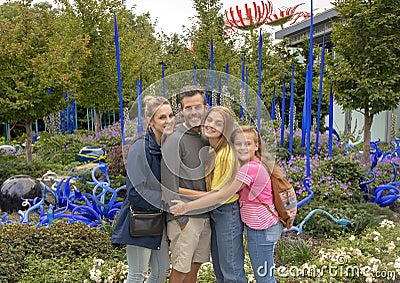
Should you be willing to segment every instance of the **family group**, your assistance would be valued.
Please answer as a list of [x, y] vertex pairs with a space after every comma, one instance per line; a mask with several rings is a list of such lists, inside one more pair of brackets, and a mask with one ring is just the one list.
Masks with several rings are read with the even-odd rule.
[[[274, 276], [274, 247], [282, 232], [283, 227], [277, 216], [273, 201], [270, 176], [282, 176], [282, 172], [270, 154], [266, 152], [258, 131], [250, 125], [239, 126], [232, 111], [222, 106], [207, 107], [204, 91], [193, 86], [184, 86], [179, 95], [181, 120], [174, 116], [171, 106], [165, 97], [147, 95], [144, 100], [144, 115], [147, 121], [146, 132], [130, 146], [126, 164], [127, 174], [127, 191], [112, 236], [112, 245], [125, 245], [129, 270], [126, 282], [164, 282], [168, 274], [170, 283], [195, 283], [201, 263], [212, 261], [213, 269], [218, 283], [236, 282], [247, 283], [244, 267], [244, 234], [247, 241], [247, 247], [251, 263], [257, 282], [276, 282]], [[132, 215], [140, 212], [159, 214], [160, 210], [166, 221], [157, 222], [161, 225], [159, 234], [137, 235], [132, 226]]]

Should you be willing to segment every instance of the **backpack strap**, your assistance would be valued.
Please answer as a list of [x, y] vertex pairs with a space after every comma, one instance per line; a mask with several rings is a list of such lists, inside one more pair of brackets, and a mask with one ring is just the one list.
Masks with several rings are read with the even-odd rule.
[[286, 227], [287, 224], [286, 221], [274, 212], [271, 209], [268, 204], [263, 201], [247, 186], [245, 186], [253, 196], [257, 199], [259, 203], [266, 207], [270, 213], [282, 222], [282, 224]]

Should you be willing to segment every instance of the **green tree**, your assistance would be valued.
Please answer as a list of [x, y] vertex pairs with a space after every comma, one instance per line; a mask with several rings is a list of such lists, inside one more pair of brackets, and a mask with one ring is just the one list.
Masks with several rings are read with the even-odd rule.
[[195, 57], [193, 53], [189, 49], [191, 44], [190, 40], [187, 36], [175, 34], [168, 36], [164, 36], [163, 41], [163, 51], [164, 49], [162, 60], [166, 66], [166, 75], [172, 74], [180, 71], [189, 70], [194, 67]]
[[124, 100], [129, 104], [137, 98], [135, 80], [142, 75], [143, 85], [143, 89], [156, 81], [161, 79], [162, 43], [161, 39], [157, 38], [155, 32], [154, 23], [151, 22], [150, 15], [147, 13], [139, 15], [134, 14], [133, 11], [121, 10], [117, 16], [118, 20], [119, 28], [121, 63], [121, 68], [123, 83], [123, 88]]
[[[0, 105], [0, 119], [10, 123], [17, 123], [25, 126], [27, 136], [26, 145], [26, 152], [28, 164], [32, 162], [32, 136], [30, 126], [34, 121], [61, 109], [66, 103], [61, 95], [75, 88], [81, 79], [81, 69], [88, 54], [86, 46], [87, 38], [75, 32], [79, 30], [72, 23], [67, 29], [63, 18], [59, 16], [48, 2], [32, 5], [32, 1], [21, 1], [19, 2], [8, 2], [0, 6], [0, 66]], [[46, 92], [51, 89], [51, 96]]]
[[64, 7], [64, 11], [72, 18], [76, 18], [85, 34], [90, 37], [89, 46], [92, 55], [88, 60], [86, 67], [83, 71], [83, 79], [77, 91], [77, 98], [80, 104], [86, 107], [96, 109], [95, 129], [97, 133], [100, 129], [100, 121], [103, 114], [113, 110], [119, 109], [118, 83], [116, 65], [114, 29], [114, 21], [113, 16], [115, 11], [117, 18], [119, 35], [121, 71], [123, 90], [123, 100], [125, 105], [136, 98], [135, 80], [141, 73], [144, 87], [161, 77], [161, 69], [158, 63], [160, 62], [161, 44], [155, 37], [154, 25], [150, 22], [150, 14], [136, 15], [125, 7], [125, 1], [111, 0], [82, 0], [74, 1], [72, 5], [69, 0], [58, 0]]
[[193, 22], [194, 24], [189, 36], [194, 49], [195, 58], [196, 64], [199, 69], [208, 69], [210, 66], [210, 40], [213, 40], [215, 64], [213, 69], [220, 71], [225, 71], [225, 66], [227, 62], [230, 67], [230, 74], [238, 76], [240, 73], [241, 56], [240, 55], [235, 47], [235, 38], [228, 37], [224, 31], [225, 25], [224, 16], [220, 12], [222, 5], [220, 0], [193, 0], [193, 5], [197, 13]]
[[70, 21], [77, 21], [83, 33], [89, 37], [88, 47], [90, 50], [91, 55], [88, 59], [85, 67], [82, 72], [82, 82], [76, 90], [76, 99], [81, 106], [92, 108], [96, 109], [96, 117], [94, 117], [96, 133], [100, 130], [100, 122], [102, 115], [118, 106], [117, 77], [115, 59], [114, 30], [113, 25], [113, 13], [123, 7], [121, 1], [109, 0], [91, 0], [87, 1], [79, 0], [72, 2], [65, 0], [59, 0], [58, 3], [62, 5], [63, 12]]
[[345, 0], [341, 1], [337, 0], [335, 5], [341, 21], [335, 24], [332, 36], [335, 46], [336, 58], [333, 73], [333, 77], [336, 102], [344, 108], [359, 111], [364, 115], [364, 145], [363, 158], [365, 162], [369, 161], [371, 135], [370, 130], [374, 115], [382, 111], [396, 108], [400, 102], [400, 34], [398, 30], [400, 23], [400, 6], [398, 0]]

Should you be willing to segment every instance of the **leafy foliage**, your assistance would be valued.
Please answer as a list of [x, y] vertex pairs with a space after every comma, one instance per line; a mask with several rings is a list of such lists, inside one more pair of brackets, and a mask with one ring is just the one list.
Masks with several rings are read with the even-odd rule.
[[371, 114], [376, 114], [384, 110], [394, 109], [400, 102], [399, 94], [400, 66], [396, 63], [400, 56], [400, 47], [392, 45], [400, 40], [397, 28], [400, 23], [400, 9], [397, 1], [388, 0], [368, 1], [345, 0], [336, 3], [336, 8], [342, 21], [334, 25], [333, 39], [337, 56], [334, 76], [335, 88], [338, 92], [335, 99], [345, 108], [366, 110]]
[[37, 228], [21, 224], [7, 224], [0, 227], [0, 246], [1, 254], [7, 259], [0, 262], [0, 281], [8, 279], [12, 282], [16, 281], [23, 268], [25, 267], [23, 258], [30, 256], [35, 256], [41, 259], [52, 259], [55, 257], [59, 257], [65, 260], [73, 261], [77, 258], [84, 258], [97, 255], [111, 255], [113, 249], [107, 234], [97, 229], [89, 227], [82, 223], [69, 224], [55, 221], [50, 228], [46, 227]]
[[82, 148], [86, 146], [92, 146], [96, 145], [102, 147], [107, 152], [111, 150], [116, 145], [120, 143], [121, 139], [119, 131], [119, 124], [117, 123], [104, 129], [96, 135], [91, 132], [85, 131], [77, 131], [73, 134], [69, 135], [59, 135], [51, 136], [47, 133], [42, 133], [41, 137], [35, 145], [35, 151], [38, 157], [45, 159], [52, 163], [57, 163], [65, 165], [70, 165], [71, 169], [77, 163], [76, 160], [77, 155]]
[[112, 149], [108, 155], [107, 158], [109, 162], [107, 163], [109, 164], [107, 168], [108, 169], [108, 173], [112, 175], [125, 175], [126, 177], [126, 170], [123, 158], [123, 153], [122, 146], [117, 146], [113, 148]]
[[[88, 53], [86, 48], [87, 38], [77, 33], [79, 29], [71, 23], [71, 30], [67, 31], [62, 17], [58, 17], [56, 11], [51, 9], [51, 5], [44, 3], [33, 5], [31, 0], [22, 2], [10, 2], [0, 6], [0, 31], [2, 35], [0, 39], [0, 81], [2, 94], [0, 100], [2, 106], [0, 110], [0, 119], [9, 122], [18, 122], [25, 126], [27, 137], [26, 145], [28, 163], [32, 161], [31, 146], [32, 138], [29, 126], [33, 121], [60, 109], [65, 104], [61, 94], [75, 88], [80, 79], [81, 72], [80, 70]], [[49, 89], [54, 95], [47, 95]]]
[[369, 160], [370, 129], [374, 115], [382, 111], [395, 109], [400, 104], [400, 66], [398, 62], [400, 55], [400, 35], [397, 28], [400, 23], [400, 8], [397, 0], [387, 0], [367, 1], [347, 0], [335, 2], [336, 9], [339, 13], [340, 22], [334, 24], [332, 38], [337, 56], [332, 71], [332, 77], [334, 84], [336, 102], [345, 109], [360, 110], [364, 115], [364, 162]]
[[287, 277], [288, 273], [282, 272], [277, 279], [280, 282], [299, 282], [304, 280], [314, 282], [316, 279], [319, 282], [396, 282], [396, 276], [400, 267], [398, 238], [399, 224], [389, 220], [383, 219], [377, 226], [368, 228], [358, 235], [346, 235], [337, 239], [331, 239], [317, 247], [315, 255], [308, 261], [304, 263], [294, 263], [290, 266], [286, 266], [286, 271], [291, 270], [298, 270], [298, 273], [292, 273]]
[[99, 121], [104, 113], [118, 109], [119, 103], [117, 84], [116, 54], [114, 32], [114, 20], [113, 15], [115, 11], [118, 26], [121, 66], [121, 75], [123, 79], [123, 100], [126, 105], [135, 100], [136, 94], [135, 78], [142, 76], [143, 82], [145, 86], [153, 82], [160, 75], [160, 68], [158, 64], [160, 62], [161, 44], [155, 36], [154, 24], [150, 20], [150, 14], [137, 15], [126, 9], [124, 2], [112, 0], [75, 1], [74, 3], [64, 0], [59, 0], [65, 7], [64, 12], [70, 21], [77, 21], [82, 28], [82, 33], [89, 37], [88, 47], [91, 53], [86, 66], [82, 72], [82, 82], [76, 90], [76, 98], [79, 104], [86, 107], [95, 108], [99, 117], [95, 123], [96, 133], [100, 130]]
[[286, 265], [294, 263], [301, 264], [306, 262], [310, 259], [311, 255], [310, 246], [312, 246], [310, 242], [305, 240], [301, 237], [297, 237], [293, 239], [289, 237], [283, 237], [277, 242], [275, 250], [276, 250], [276, 254], [282, 264]]
[[0, 158], [0, 172], [2, 172], [0, 175], [0, 186], [7, 179], [13, 176], [18, 175], [28, 175], [32, 177], [36, 178], [41, 176], [41, 172], [45, 173], [46, 172], [39, 163], [33, 161], [32, 165], [26, 165], [26, 161], [23, 157], [19, 156], [9, 155], [5, 155]]
[[[377, 225], [381, 220], [381, 216], [384, 215], [389, 219], [393, 219], [394, 215], [393, 211], [388, 208], [380, 208], [375, 204], [366, 202], [360, 189], [359, 182], [365, 177], [366, 169], [360, 160], [351, 156], [344, 156], [344, 147], [339, 143], [335, 142], [333, 145], [333, 156], [328, 158], [328, 136], [325, 134], [320, 134], [319, 145], [319, 155], [313, 155], [310, 159], [311, 179], [310, 181], [311, 189], [314, 193], [314, 197], [299, 209], [295, 221], [296, 226], [314, 209], [322, 209], [330, 213], [337, 218], [345, 218], [352, 221], [352, 225], [348, 227], [343, 227], [333, 222], [326, 216], [317, 214], [310, 219], [303, 227], [303, 233], [312, 234], [317, 237], [324, 237], [328, 236], [335, 237], [346, 231], [362, 231], [365, 227]], [[301, 133], [296, 131], [294, 135], [293, 150], [293, 155], [289, 160], [287, 149], [279, 149], [277, 157], [281, 166], [285, 172], [287, 178], [295, 188], [299, 201], [307, 197], [309, 194], [302, 183], [306, 176], [306, 158], [304, 155], [304, 148], [301, 147]], [[384, 172], [379, 170], [379, 180], [383, 179], [388, 180], [392, 177], [392, 172], [388, 170]], [[315, 136], [312, 134], [311, 152], [315, 152]]]

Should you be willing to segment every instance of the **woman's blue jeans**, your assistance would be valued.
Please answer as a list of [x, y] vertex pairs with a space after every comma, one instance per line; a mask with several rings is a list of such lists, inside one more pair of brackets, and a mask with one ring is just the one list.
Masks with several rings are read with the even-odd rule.
[[125, 283], [143, 283], [144, 279], [149, 267], [150, 262], [150, 273], [146, 283], [163, 283], [168, 273], [169, 269], [169, 265], [168, 244], [165, 230], [164, 232], [160, 248], [160, 250], [154, 250], [142, 247], [131, 245], [127, 245], [128, 273]]
[[250, 228], [246, 225], [248, 251], [250, 259], [254, 273], [257, 283], [275, 283], [276, 281], [273, 273], [275, 268], [274, 261], [274, 248], [275, 244], [279, 239], [281, 235], [283, 227], [279, 220], [275, 225], [264, 230], [257, 230]]
[[211, 219], [211, 228], [212, 232], [211, 239], [211, 253], [214, 272], [218, 283], [247, 283], [246, 275], [244, 269], [244, 258], [243, 235], [243, 224], [240, 217], [240, 210], [238, 202], [236, 200], [235, 202], [224, 204], [210, 212]]

